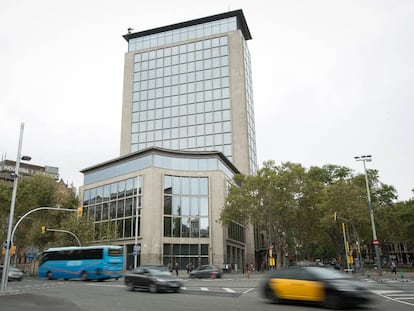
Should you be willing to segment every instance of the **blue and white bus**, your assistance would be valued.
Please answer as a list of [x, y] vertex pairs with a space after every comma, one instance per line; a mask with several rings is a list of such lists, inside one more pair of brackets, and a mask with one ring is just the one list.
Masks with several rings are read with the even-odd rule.
[[78, 278], [82, 280], [102, 280], [114, 278], [117, 279], [123, 276], [123, 264], [124, 260], [123, 253], [123, 249], [121, 246], [107, 245], [101, 246], [73, 247], [66, 247], [50, 248], [41, 253], [38, 271], [39, 278], [56, 279], [73, 279]]

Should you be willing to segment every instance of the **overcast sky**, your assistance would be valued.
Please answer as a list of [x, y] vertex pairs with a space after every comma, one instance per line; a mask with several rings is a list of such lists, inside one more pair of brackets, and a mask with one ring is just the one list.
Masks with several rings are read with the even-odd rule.
[[356, 172], [363, 172], [363, 163], [354, 161], [354, 156], [372, 154], [373, 160], [366, 167], [379, 170], [381, 182], [396, 187], [400, 200], [413, 199], [414, 177], [414, 145], [413, 141], [414, 115], [414, 0], [325, 0], [201, 1], [167, 0], [163, 1], [55, 0], [0, 0], [0, 156], [16, 161], [21, 122], [25, 124], [22, 153], [32, 156], [31, 164], [58, 166], [62, 179], [79, 187], [84, 182], [80, 169], [119, 157], [124, 56], [127, 51], [127, 43], [122, 37], [129, 27], [140, 31], [239, 9], [243, 11], [253, 38], [249, 43], [252, 59], [258, 162], [273, 160], [278, 164], [288, 161], [300, 163], [306, 167], [333, 164], [349, 167]]

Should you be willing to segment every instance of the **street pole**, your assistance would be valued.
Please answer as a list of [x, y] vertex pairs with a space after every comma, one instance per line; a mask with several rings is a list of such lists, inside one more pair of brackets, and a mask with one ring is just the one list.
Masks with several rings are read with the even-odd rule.
[[[42, 210], [53, 210], [66, 211], [77, 212], [77, 209], [73, 209], [54, 207], [40, 207], [29, 211], [22, 216], [17, 222], [13, 229], [14, 230], [11, 230], [11, 226], [9, 224], [9, 231], [12, 231], [8, 235], [8, 240], [10, 239], [12, 242], [15, 233], [20, 223], [30, 214], [37, 211]], [[5, 261], [3, 270], [1, 288], [1, 292], [5, 292], [7, 288], [7, 285], [8, 277], [5, 277], [5, 275], [8, 275], [8, 265], [5, 264], [8, 263], [5, 256]], [[6, 253], [7, 255], [8, 248], [6, 249]]]
[[78, 237], [72, 232], [67, 230], [57, 229], [46, 228], [46, 231], [54, 232], [58, 232], [65, 233], [72, 235], [76, 240], [78, 244], [79, 247], [81, 247], [81, 243]]
[[139, 251], [138, 244], [138, 217], [139, 207], [139, 203], [138, 190], [137, 192], [135, 208], [135, 241], [133, 253], [134, 257], [134, 269], [138, 268], [137, 267]]
[[10, 249], [12, 245], [11, 233], [12, 233], [14, 213], [18, 182], [20, 161], [21, 157], [21, 152], [23, 137], [24, 127], [24, 123], [21, 123], [19, 143], [18, 147], [18, 151], [16, 163], [14, 177], [13, 188], [11, 202], [9, 218], [7, 236], [5, 243], [6, 248], [5, 250], [5, 254], [3, 266], [3, 270], [1, 282], [1, 292], [5, 292], [6, 290], [8, 278], [8, 273], [10, 262]]
[[379, 243], [377, 237], [374, 218], [374, 214], [371, 199], [369, 184], [367, 171], [366, 166], [366, 162], [368, 162], [372, 161], [372, 157], [371, 155], [367, 155], [365, 156], [359, 156], [355, 157], [356, 162], [357, 161], [362, 161], [365, 175], [365, 178], [367, 194], [368, 207], [370, 212], [370, 217], [372, 229], [374, 247], [375, 249], [376, 262], [379, 274], [380, 275], [382, 275], [381, 264], [379, 248]]

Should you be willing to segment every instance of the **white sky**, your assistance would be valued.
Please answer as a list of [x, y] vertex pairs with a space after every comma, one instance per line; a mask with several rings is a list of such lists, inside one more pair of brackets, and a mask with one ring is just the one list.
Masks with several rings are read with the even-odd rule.
[[373, 154], [373, 161], [366, 166], [378, 170], [382, 182], [396, 187], [401, 201], [413, 198], [414, 178], [413, 158], [414, 83], [414, 0], [315, 0], [207, 1], [161, 0], [155, 1], [59, 0], [0, 0], [0, 155], [10, 160], [16, 160], [21, 122], [25, 123], [22, 154], [31, 155], [31, 164], [57, 166], [63, 179], [77, 187], [83, 184], [82, 169], [119, 156], [124, 55], [128, 44], [122, 37], [130, 27], [140, 31], [242, 8], [253, 38], [249, 43], [252, 60], [258, 159], [260, 164], [267, 160], [275, 160], [277, 164], [288, 160], [305, 166], [335, 164], [348, 167], [358, 172], [363, 172], [362, 163], [354, 160], [355, 155]]

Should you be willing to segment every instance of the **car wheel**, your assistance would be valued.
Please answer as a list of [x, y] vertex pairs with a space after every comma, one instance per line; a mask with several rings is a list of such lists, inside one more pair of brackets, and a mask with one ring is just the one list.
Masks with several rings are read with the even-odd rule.
[[155, 283], [151, 283], [149, 286], [149, 292], [153, 293], [157, 293], [158, 292], [158, 288], [156, 284]]
[[48, 271], [47, 274], [47, 278], [48, 280], [52, 280], [53, 278], [52, 272], [50, 271]]
[[87, 281], [88, 280], [88, 276], [86, 272], [84, 270], [81, 274], [81, 280], [83, 281]]
[[129, 282], [128, 282], [125, 284], [129, 292], [130, 291], [134, 291], [134, 287], [133, 283]]
[[179, 288], [177, 289], [175, 289], [175, 293], [178, 293], [182, 290]]

